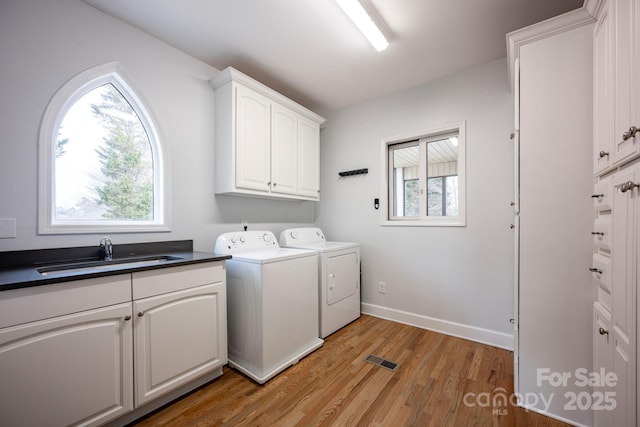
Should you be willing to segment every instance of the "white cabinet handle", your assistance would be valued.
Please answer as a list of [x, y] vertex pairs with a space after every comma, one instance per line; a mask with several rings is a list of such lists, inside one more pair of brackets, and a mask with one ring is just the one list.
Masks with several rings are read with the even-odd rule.
[[631, 138], [635, 137], [635, 136], [639, 131], [640, 133], [640, 128], [638, 128], [635, 126], [631, 126], [628, 131], [624, 132], [622, 137], [623, 137], [624, 142], [625, 141]]
[[124, 318], [125, 321], [127, 321], [131, 320], [132, 316], [131, 318], [131, 315], [126, 315]]
[[138, 317], [142, 317], [144, 316], [144, 312], [142, 311], [140, 311], [137, 313]]

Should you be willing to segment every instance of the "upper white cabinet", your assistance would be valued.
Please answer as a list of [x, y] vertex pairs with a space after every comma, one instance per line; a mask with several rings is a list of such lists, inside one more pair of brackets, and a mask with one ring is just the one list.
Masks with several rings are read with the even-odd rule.
[[639, 34], [637, 24], [640, 17], [640, 2], [636, 0], [605, 0], [600, 2], [597, 14], [597, 23], [594, 34], [594, 173], [599, 174], [606, 173], [613, 167], [620, 165], [640, 154], [640, 126], [638, 100], [640, 93], [637, 77], [638, 63]]
[[323, 118], [229, 66], [210, 81], [215, 90], [216, 104], [216, 129], [215, 194], [235, 194], [305, 200], [319, 200], [319, 128]]

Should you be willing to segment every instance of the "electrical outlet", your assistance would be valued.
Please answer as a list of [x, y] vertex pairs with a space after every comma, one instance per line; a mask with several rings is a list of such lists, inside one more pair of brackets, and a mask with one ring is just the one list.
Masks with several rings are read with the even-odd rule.
[[381, 294], [386, 294], [386, 282], [379, 281], [379, 288], [378, 292]]

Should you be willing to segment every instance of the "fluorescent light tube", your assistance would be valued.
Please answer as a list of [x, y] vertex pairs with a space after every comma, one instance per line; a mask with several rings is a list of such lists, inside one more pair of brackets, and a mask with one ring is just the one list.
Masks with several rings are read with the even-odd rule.
[[347, 15], [373, 46], [378, 51], [382, 51], [387, 48], [388, 44], [387, 40], [361, 5], [358, 0], [336, 0], [337, 4], [342, 8]]

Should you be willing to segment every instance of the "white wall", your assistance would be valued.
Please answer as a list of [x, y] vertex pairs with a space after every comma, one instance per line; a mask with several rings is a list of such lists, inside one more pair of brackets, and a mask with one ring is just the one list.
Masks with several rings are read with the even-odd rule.
[[0, 218], [17, 218], [17, 239], [0, 239], [0, 251], [52, 247], [97, 245], [100, 235], [52, 236], [37, 236], [37, 155], [39, 126], [45, 109], [54, 93], [68, 80], [77, 74], [96, 65], [116, 61], [122, 65], [156, 120], [162, 143], [170, 161], [173, 227], [170, 233], [120, 234], [111, 236], [114, 244], [147, 241], [193, 239], [196, 249], [212, 251], [216, 236], [223, 232], [240, 229], [240, 222], [248, 219], [251, 229], [266, 228], [278, 233], [287, 226], [300, 226], [314, 222], [315, 203], [272, 201], [213, 195], [214, 127], [214, 93], [208, 82], [217, 70], [77, 0], [9, 0], [0, 2], [0, 120]]
[[[513, 210], [509, 204], [514, 195], [513, 148], [509, 135], [513, 128], [513, 101], [507, 87], [507, 60], [497, 60], [425, 86], [382, 98], [328, 115], [326, 125], [321, 133], [322, 197], [316, 222], [324, 231], [328, 239], [362, 242], [362, 297], [364, 310], [379, 315], [511, 348], [513, 332], [509, 319], [513, 316], [513, 231], [508, 227], [513, 220]], [[437, 127], [466, 120], [467, 178], [467, 227], [380, 227], [381, 212], [374, 210], [374, 199], [382, 196], [381, 140], [386, 137]], [[337, 172], [368, 167], [369, 174], [340, 178]], [[378, 294], [378, 281], [387, 282], [386, 294]]]

